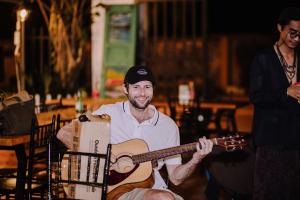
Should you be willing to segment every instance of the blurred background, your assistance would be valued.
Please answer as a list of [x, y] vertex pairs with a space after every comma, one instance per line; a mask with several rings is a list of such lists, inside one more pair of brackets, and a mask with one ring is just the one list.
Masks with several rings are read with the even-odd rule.
[[[143, 64], [152, 69], [157, 79], [155, 90], [155, 98], [152, 103], [161, 111], [170, 116], [179, 126], [181, 144], [190, 143], [203, 136], [211, 137], [226, 136], [239, 133], [251, 139], [253, 108], [248, 99], [249, 66], [255, 54], [264, 48], [274, 44], [277, 38], [276, 23], [280, 11], [288, 6], [300, 6], [300, 0], [279, 0], [275, 1], [251, 0], [237, 1], [233, 0], [66, 0], [0, 0], [0, 97], [24, 90], [35, 96], [37, 118], [41, 121], [50, 121], [53, 114], [61, 113], [61, 119], [70, 120], [83, 111], [92, 110], [103, 104], [111, 103], [123, 98], [122, 86], [124, 75], [129, 67], [136, 64]], [[202, 167], [181, 186], [171, 186], [171, 188], [186, 199], [195, 200], [207, 200], [205, 193], [214, 175], [219, 185], [225, 188], [219, 199], [251, 199], [252, 185], [252, 176], [254, 156], [253, 149], [249, 148], [238, 152], [239, 155], [228, 153], [229, 157], [214, 158], [214, 165]], [[0, 151], [1, 160], [0, 166], [16, 166], [15, 152]], [[243, 194], [242, 198], [236, 198], [235, 194]], [[183, 159], [188, 160], [190, 155], [184, 155]], [[46, 100], [59, 100], [54, 103]]]

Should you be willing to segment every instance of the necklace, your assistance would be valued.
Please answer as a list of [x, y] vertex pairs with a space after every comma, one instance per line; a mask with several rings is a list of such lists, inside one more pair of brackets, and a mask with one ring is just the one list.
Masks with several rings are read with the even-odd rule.
[[283, 68], [286, 75], [288, 79], [290, 84], [291, 84], [294, 77], [295, 77], [296, 71], [296, 65], [297, 57], [295, 51], [294, 52], [294, 60], [292, 65], [288, 65], [277, 44], [275, 44], [277, 52], [278, 55]]

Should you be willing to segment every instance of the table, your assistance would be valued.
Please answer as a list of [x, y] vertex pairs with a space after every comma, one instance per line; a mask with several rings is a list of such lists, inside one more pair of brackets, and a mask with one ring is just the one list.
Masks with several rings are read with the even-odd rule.
[[[99, 108], [101, 105], [110, 104], [117, 103], [115, 102], [127, 101], [127, 98], [113, 98], [115, 99], [109, 98], [83, 98], [83, 102], [85, 109], [92, 111], [93, 111]], [[75, 102], [76, 102], [75, 98], [64, 98], [60, 100], [57, 99], [47, 100], [45, 102], [46, 105], [60, 105], [66, 108], [75, 108]], [[157, 109], [167, 115], [170, 115], [170, 112], [168, 102], [164, 101], [161, 101], [155, 100], [151, 103], [155, 105]], [[52, 111], [49, 112], [53, 113]], [[54, 112], [57, 113], [59, 112]]]
[[26, 177], [27, 163], [27, 159], [25, 149], [25, 144], [29, 142], [30, 138], [30, 134], [25, 134], [27, 135], [7, 136], [0, 136], [0, 149], [3, 150], [14, 150], [16, 154], [18, 164], [17, 165], [17, 173], [16, 188], [15, 199], [18, 200], [22, 200], [24, 199], [25, 189]]
[[38, 124], [41, 125], [51, 123], [52, 119], [53, 114], [54, 115], [58, 116], [56, 115], [60, 114], [61, 121], [62, 120], [74, 119], [76, 116], [76, 112], [74, 107], [69, 107], [71, 108], [64, 108], [51, 111], [38, 113], [37, 116]]
[[199, 107], [202, 108], [207, 108], [212, 109], [213, 113], [216, 113], [218, 110], [223, 109], [231, 109], [233, 110], [237, 108], [237, 105], [233, 103], [223, 102], [210, 102], [206, 101], [208, 102], [203, 101], [205, 102], [200, 102], [200, 103]]
[[179, 127], [184, 124], [191, 124], [196, 120], [200, 121], [208, 132], [224, 134], [231, 132], [237, 132], [237, 127], [236, 123], [235, 116], [236, 109], [240, 107], [240, 105], [234, 102], [220, 101], [213, 101], [189, 102], [185, 105], [179, 104], [178, 100], [169, 101], [170, 116], [173, 118]]
[[202, 109], [210, 109], [212, 112], [212, 116], [211, 120], [213, 128], [208, 126], [207, 128], [212, 130], [210, 131], [214, 131], [221, 136], [225, 136], [223, 134], [233, 133], [237, 133], [237, 128], [235, 116], [236, 110], [238, 107], [238, 105], [234, 103], [222, 101], [221, 102], [209, 101], [205, 101], [200, 103], [199, 107]]
[[[92, 98], [86, 97], [82, 100], [85, 108], [92, 111], [96, 109], [102, 105], [107, 104], [115, 103], [117, 102], [126, 100], [126, 98]], [[75, 107], [76, 99], [74, 98], [65, 98], [58, 100], [59, 99], [46, 100], [45, 103], [46, 105], [50, 105], [61, 104], [62, 106], [69, 107]]]

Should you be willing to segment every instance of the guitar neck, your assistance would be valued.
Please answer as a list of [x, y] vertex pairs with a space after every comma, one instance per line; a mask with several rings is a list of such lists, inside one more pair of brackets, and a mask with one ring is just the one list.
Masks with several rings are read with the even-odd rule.
[[[175, 155], [189, 152], [198, 150], [197, 149], [197, 147], [198, 143], [201, 149], [201, 147], [200, 143], [196, 142], [192, 143], [191, 143], [175, 147], [159, 150], [154, 151], [140, 154], [132, 156], [133, 163], [136, 164], [145, 162], [149, 161], [158, 160], [167, 157]], [[217, 140], [215, 139], [211, 139], [211, 141], [215, 144], [217, 144]]]

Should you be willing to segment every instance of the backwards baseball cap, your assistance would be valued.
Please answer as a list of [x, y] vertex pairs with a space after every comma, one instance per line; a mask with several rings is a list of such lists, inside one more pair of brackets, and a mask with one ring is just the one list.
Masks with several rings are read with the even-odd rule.
[[288, 7], [284, 9], [281, 13], [278, 19], [278, 22], [282, 24], [288, 23], [288, 22], [292, 20], [299, 21], [300, 21], [300, 8], [294, 7]]
[[134, 84], [141, 81], [149, 81], [153, 84], [151, 85], [155, 85], [155, 78], [151, 70], [148, 68], [144, 66], [132, 66], [134, 67], [129, 68], [125, 76], [124, 81], [125, 84], [129, 83], [130, 84]]

